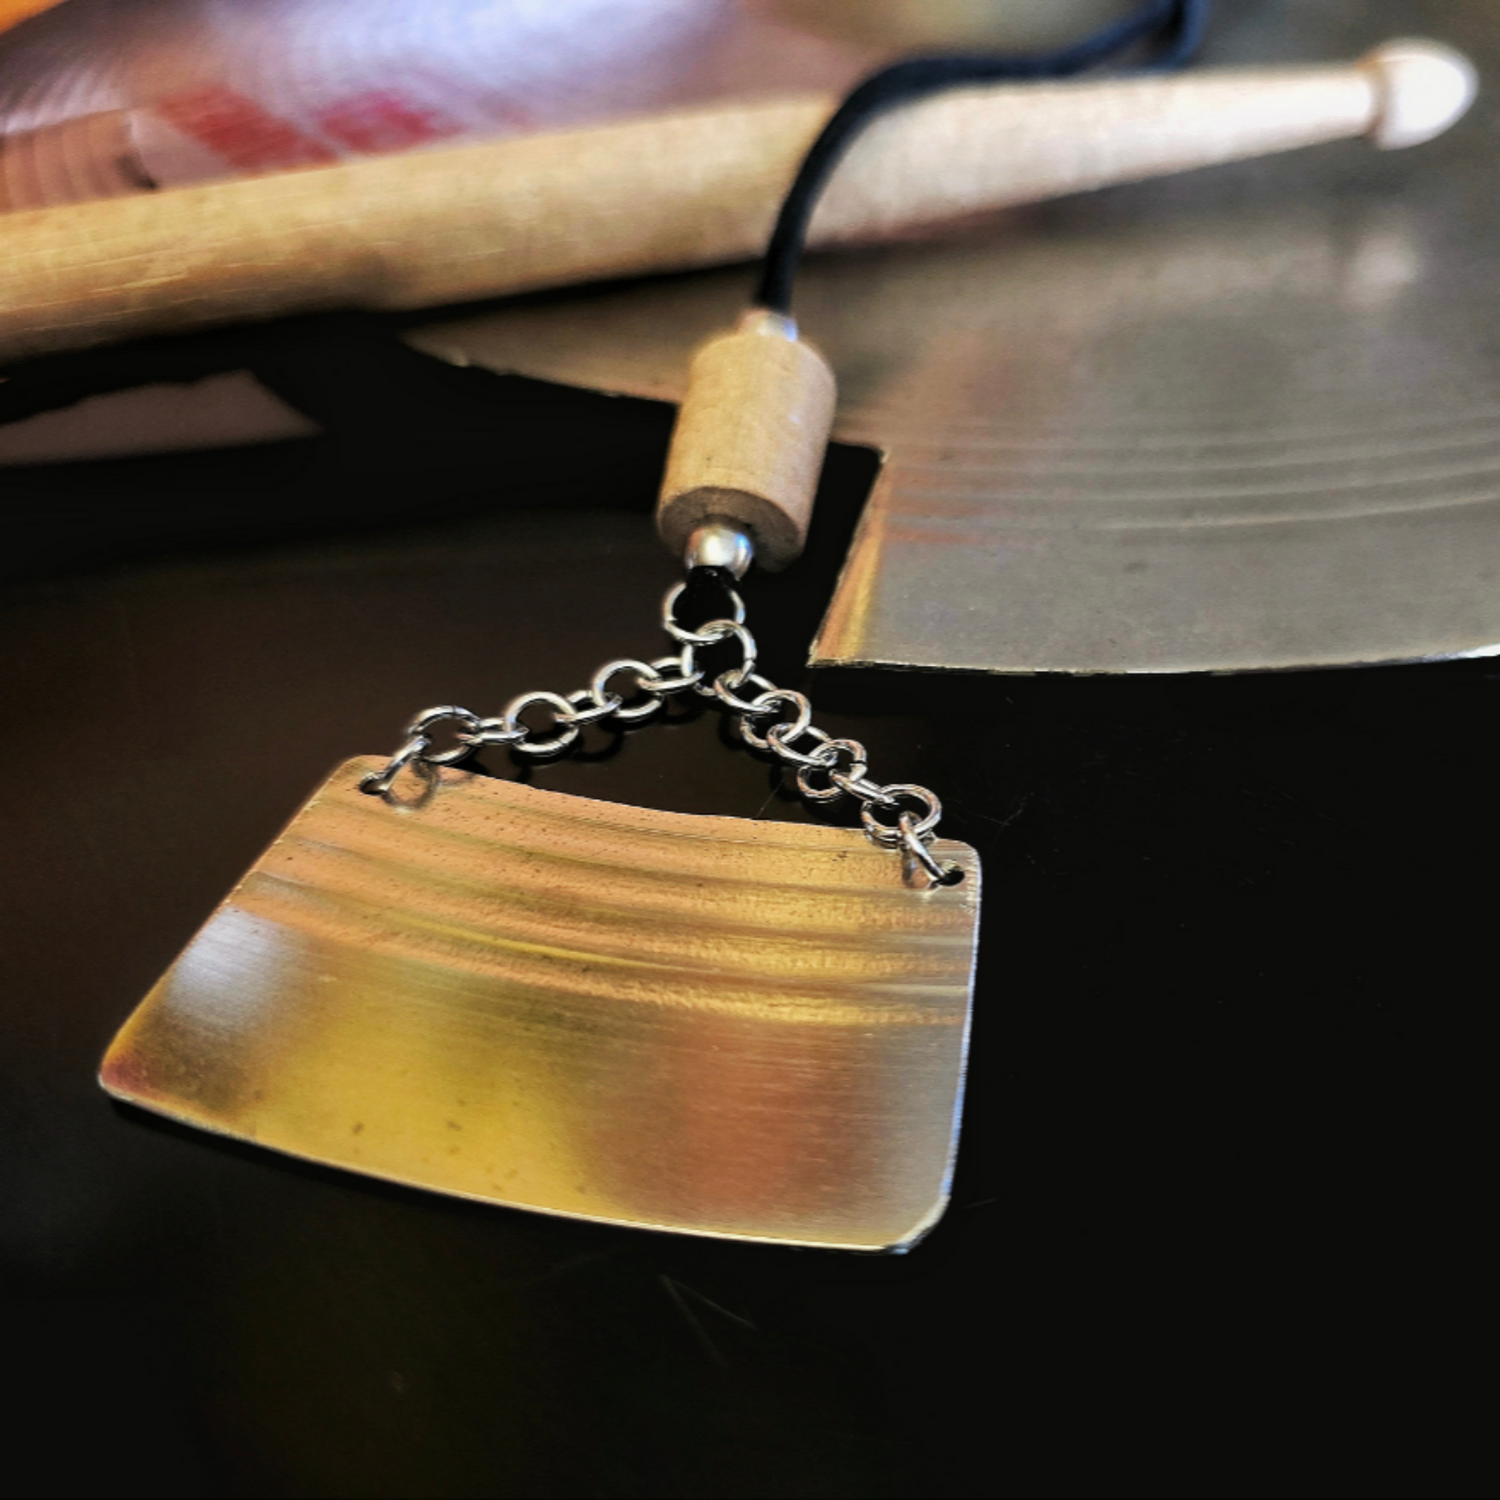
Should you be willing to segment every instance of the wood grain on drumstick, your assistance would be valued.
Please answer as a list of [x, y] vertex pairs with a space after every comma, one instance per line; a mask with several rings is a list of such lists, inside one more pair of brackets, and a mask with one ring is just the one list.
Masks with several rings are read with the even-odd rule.
[[[0, 357], [11, 359], [116, 339], [332, 307], [413, 308], [597, 279], [728, 262], [758, 254], [799, 159], [832, 109], [830, 100], [804, 99], [699, 110], [590, 129], [13, 214], [0, 219]], [[975, 212], [1337, 138], [1367, 135], [1390, 147], [1434, 136], [1462, 114], [1474, 92], [1473, 70], [1461, 55], [1431, 43], [1396, 43], [1353, 66], [1229, 71], [1063, 84], [998, 85], [958, 90], [902, 109], [876, 124], [854, 145], [818, 209], [811, 244], [868, 240]]]

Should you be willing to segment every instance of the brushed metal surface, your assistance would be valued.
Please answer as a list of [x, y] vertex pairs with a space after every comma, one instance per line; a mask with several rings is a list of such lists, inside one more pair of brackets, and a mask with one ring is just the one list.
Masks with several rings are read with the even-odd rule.
[[[1361, 6], [1247, 4], [1219, 6], [1206, 66], [1347, 59], [1394, 35], [1427, 35], [1462, 48], [1482, 71], [1479, 105], [1443, 139], [1402, 153], [1351, 142], [1115, 189], [1012, 215], [958, 240], [810, 260], [797, 300], [800, 324], [833, 362], [842, 392], [835, 437], [883, 449], [887, 461], [813, 654], [814, 661], [1010, 671], [1155, 672], [1281, 668], [1488, 654], [1500, 648], [1500, 280], [1493, 267], [1500, 240], [1500, 92], [1490, 85], [1500, 59], [1500, 7], [1435, 0], [1377, 0]], [[503, 370], [675, 400], [692, 346], [736, 316], [750, 277], [730, 271], [521, 306], [414, 334], [418, 346]]]
[[479, 1200], [605, 1222], [718, 1236], [870, 1250], [906, 1247], [935, 1223], [946, 1201], [962, 1091], [979, 894], [978, 856], [962, 843], [935, 846], [967, 871], [961, 885], [918, 893], [903, 885], [899, 860], [851, 830], [665, 813], [587, 800], [444, 768], [430, 785], [405, 774], [387, 799], [360, 793], [359, 780], [384, 761], [367, 757], [343, 764], [240, 883], [122, 1029], [105, 1058], [100, 1081], [113, 1096], [197, 1126], [327, 1164]]

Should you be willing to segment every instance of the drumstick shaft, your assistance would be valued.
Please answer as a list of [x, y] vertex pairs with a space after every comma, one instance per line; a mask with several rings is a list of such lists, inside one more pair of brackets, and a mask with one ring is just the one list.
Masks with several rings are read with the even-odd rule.
[[[414, 308], [594, 280], [731, 262], [759, 254], [798, 162], [833, 107], [827, 99], [799, 99], [692, 111], [579, 130], [0, 216], [0, 358], [12, 359], [125, 338], [335, 307]], [[1438, 133], [1462, 113], [1473, 93], [1473, 72], [1459, 55], [1429, 44], [1397, 43], [1352, 66], [1211, 72], [1066, 84], [999, 85], [958, 90], [904, 108], [871, 126], [842, 163], [812, 224], [814, 246], [876, 239], [972, 213], [1339, 138], [1371, 135], [1382, 145], [1405, 145]]]

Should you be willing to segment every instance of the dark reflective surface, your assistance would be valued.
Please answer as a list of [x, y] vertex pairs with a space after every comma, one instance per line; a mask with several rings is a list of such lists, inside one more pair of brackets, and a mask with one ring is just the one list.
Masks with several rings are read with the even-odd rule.
[[[986, 864], [986, 902], [969, 1104], [952, 1211], [929, 1241], [903, 1260], [761, 1250], [554, 1222], [386, 1187], [214, 1140], [111, 1105], [93, 1081], [100, 1054], [126, 1013], [309, 790], [342, 756], [387, 747], [414, 707], [448, 699], [494, 708], [525, 684], [573, 685], [603, 656], [651, 647], [657, 597], [673, 573], [644, 510], [665, 429], [658, 409], [514, 388], [465, 408], [443, 387], [450, 436], [421, 446], [383, 437], [376, 407], [360, 441], [8, 482], [10, 568], [0, 627], [6, 790], [0, 806], [0, 1171], [7, 1367], [6, 1484], [24, 1493], [138, 1495], [888, 1495], [1476, 1493], [1479, 1229], [1491, 1181], [1493, 767], [1500, 679], [1493, 663], [1240, 679], [1005, 680], [823, 673], [812, 684], [829, 728], [865, 739], [882, 774], [931, 783]], [[707, 714], [532, 773], [537, 785], [688, 812], [805, 817]], [[791, 680], [823, 606], [871, 465], [848, 453], [836, 458], [811, 561], [748, 592], [771, 674]]]

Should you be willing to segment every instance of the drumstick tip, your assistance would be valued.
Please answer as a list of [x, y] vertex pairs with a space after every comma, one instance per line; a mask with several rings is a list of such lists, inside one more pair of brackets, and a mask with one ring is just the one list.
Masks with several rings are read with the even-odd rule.
[[1361, 64], [1376, 77], [1379, 103], [1370, 135], [1381, 149], [1399, 149], [1420, 144], [1443, 133], [1467, 112], [1478, 92], [1478, 74], [1472, 62], [1458, 50], [1426, 39], [1400, 38], [1386, 43], [1368, 55]]

